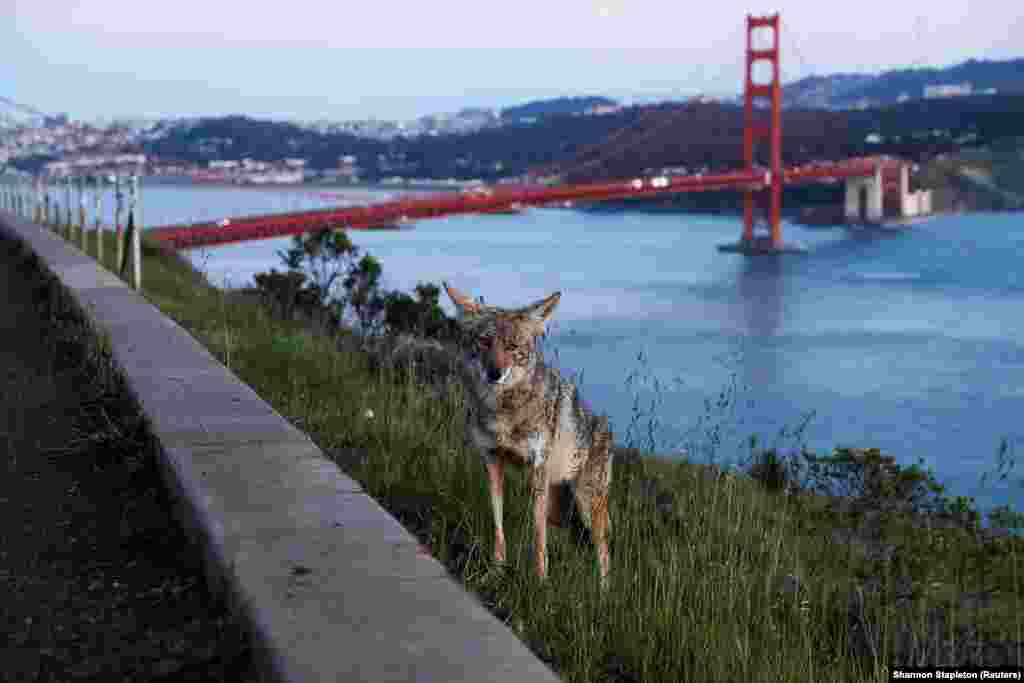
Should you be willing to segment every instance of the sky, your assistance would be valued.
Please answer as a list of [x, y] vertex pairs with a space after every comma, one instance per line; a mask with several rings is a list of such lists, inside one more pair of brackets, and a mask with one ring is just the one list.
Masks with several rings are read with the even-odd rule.
[[746, 16], [780, 12], [782, 81], [836, 72], [872, 72], [914, 66], [945, 66], [969, 59], [1005, 59], [1024, 56], [1024, 6], [1003, 0], [829, 2], [824, 0], [780, 0], [774, 5], [726, 0], [691, 2], [680, 0], [545, 0], [487, 1], [289, 0], [282, 2], [219, 0], [176, 0], [169, 2], [114, 0], [0, 0], [0, 79], [0, 95], [48, 112], [66, 112], [76, 119], [240, 114], [294, 120], [408, 119], [469, 106], [502, 107], [544, 97], [599, 94], [627, 100], [739, 93], [742, 82]]

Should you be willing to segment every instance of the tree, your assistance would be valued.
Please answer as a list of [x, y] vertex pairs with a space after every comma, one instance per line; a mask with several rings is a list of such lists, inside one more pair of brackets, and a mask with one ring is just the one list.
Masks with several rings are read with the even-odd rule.
[[385, 301], [379, 290], [379, 286], [382, 269], [378, 260], [370, 254], [365, 254], [355, 267], [350, 269], [343, 282], [343, 286], [346, 291], [346, 301], [354, 310], [363, 332], [372, 332], [380, 314], [384, 309]]
[[418, 283], [415, 288], [416, 299], [402, 292], [396, 291], [389, 292], [384, 298], [385, 322], [390, 332], [397, 334], [406, 333], [424, 337], [449, 338], [453, 332], [452, 322], [444, 313], [440, 306], [440, 287], [430, 283]]
[[294, 236], [290, 250], [276, 252], [290, 271], [304, 271], [309, 278], [309, 288], [318, 293], [320, 303], [327, 307], [332, 301], [332, 289], [339, 276], [352, 272], [359, 250], [350, 240], [345, 231], [325, 229], [312, 234]]
[[306, 279], [306, 274], [291, 269], [288, 273], [279, 273], [273, 267], [269, 273], [258, 273], [253, 277], [260, 293], [261, 299], [264, 303], [280, 310], [280, 314], [286, 319], [291, 319], [301, 290]]

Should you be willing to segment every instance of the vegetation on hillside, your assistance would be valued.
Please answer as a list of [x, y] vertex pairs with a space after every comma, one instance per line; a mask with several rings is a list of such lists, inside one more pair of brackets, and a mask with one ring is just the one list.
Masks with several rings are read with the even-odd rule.
[[519, 120], [525, 118], [540, 118], [555, 115], [562, 115], [583, 114], [593, 107], [602, 106], [615, 106], [619, 104], [614, 100], [605, 97], [595, 96], [580, 96], [578, 97], [564, 97], [533, 101], [520, 105], [504, 108], [501, 112], [501, 117], [506, 120]]
[[596, 116], [549, 115], [532, 124], [512, 124], [460, 135], [422, 136], [408, 139], [398, 138], [388, 142], [357, 137], [346, 133], [321, 134], [286, 123], [251, 119], [243, 116], [204, 119], [194, 126], [172, 130], [166, 137], [147, 143], [143, 151], [163, 159], [201, 163], [213, 160], [239, 160], [246, 157], [256, 160], [269, 161], [292, 157], [307, 158], [310, 167], [318, 169], [335, 168], [341, 156], [354, 156], [364, 178], [371, 181], [386, 176], [480, 178], [490, 179], [524, 173], [532, 166], [571, 159], [580, 146], [597, 142], [613, 131], [630, 124], [637, 115], [637, 109], [626, 109], [616, 113]]
[[[791, 109], [782, 111], [783, 162], [786, 166], [872, 154], [889, 154], [916, 161], [925, 161], [939, 154], [950, 154], [966, 146], [996, 146], [1022, 134], [1020, 121], [1024, 119], [1024, 95], [971, 97], [912, 101], [889, 107], [842, 112]], [[681, 166], [693, 170], [721, 170], [743, 168], [743, 108], [710, 103], [646, 107], [633, 125], [622, 129], [602, 142], [585, 149], [571, 161], [552, 165], [547, 170], [577, 181], [635, 176], [647, 170]], [[763, 166], [769, 166], [767, 142], [758, 144], [755, 160]]]
[[863, 100], [869, 100], [884, 105], [896, 104], [901, 96], [919, 98], [923, 96], [925, 86], [970, 83], [976, 93], [993, 87], [1000, 93], [1024, 93], [1024, 58], [1004, 60], [970, 60], [944, 68], [926, 67], [892, 70], [877, 74], [832, 74], [807, 77], [783, 86], [784, 104], [795, 106], [846, 107]]

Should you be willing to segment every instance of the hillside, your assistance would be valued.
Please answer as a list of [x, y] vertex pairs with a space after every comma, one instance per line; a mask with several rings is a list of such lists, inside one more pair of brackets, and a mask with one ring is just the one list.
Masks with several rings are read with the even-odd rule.
[[595, 107], [602, 106], [618, 106], [616, 101], [605, 97], [595, 96], [583, 96], [579, 97], [564, 97], [533, 101], [503, 109], [501, 113], [501, 118], [506, 121], [514, 121], [533, 118], [534, 119], [548, 116], [582, 114]]
[[1004, 94], [1024, 93], [1024, 58], [1007, 60], [970, 60], [945, 68], [923, 68], [892, 70], [875, 75], [867, 74], [836, 74], [808, 77], [783, 86], [783, 106], [834, 108], [848, 107], [865, 100], [880, 105], [897, 103], [902, 95], [911, 99], [924, 97], [924, 86], [948, 84], [970, 83], [976, 93], [991, 88]]
[[[905, 102], [891, 107], [839, 112], [807, 109], [782, 110], [784, 165], [792, 165], [818, 160], [839, 159], [862, 154], [889, 153], [913, 159], [925, 159], [935, 155], [954, 151], [965, 142], [979, 146], [1021, 134], [1024, 117], [1024, 96], [995, 95]], [[565, 175], [571, 182], [628, 177], [667, 167], [685, 167], [689, 170], [725, 170], [743, 167], [742, 147], [743, 111], [737, 106], [710, 103], [646, 107], [634, 124], [617, 131], [598, 144], [588, 147], [569, 162], [548, 166], [546, 172]], [[768, 144], [762, 143], [758, 149], [758, 163], [767, 165]], [[879, 134], [881, 142], [874, 144], [865, 140], [869, 134]]]
[[855, 93], [879, 78], [879, 76], [864, 74], [840, 73], [821, 76], [810, 76], [782, 86], [783, 108], [835, 108], [837, 102], [851, 93]]
[[[682, 105], [663, 105], [645, 108], [635, 124], [617, 131], [599, 144], [590, 146], [569, 162], [548, 167], [548, 172], [564, 175], [573, 183], [606, 178], [627, 177], [644, 173], [648, 169], [683, 166], [692, 171], [735, 169], [743, 166], [743, 112], [741, 107], [711, 103], [690, 103]], [[847, 156], [855, 151], [857, 137], [848, 118], [839, 113], [804, 110], [783, 111], [784, 159], [787, 164]]]
[[391, 176], [477, 178], [490, 179], [523, 173], [532, 166], [565, 162], [577, 155], [584, 146], [598, 143], [616, 130], [631, 125], [639, 115], [637, 109], [625, 109], [605, 116], [579, 116], [551, 115], [531, 124], [512, 124], [460, 135], [426, 136], [384, 142], [341, 133], [325, 134], [284, 123], [237, 116], [202, 119], [198, 123], [168, 128], [159, 139], [145, 143], [144, 151], [165, 160], [204, 162], [215, 159], [236, 160], [246, 157], [265, 162], [294, 156], [308, 159], [311, 168], [336, 168], [340, 156], [354, 155], [368, 180]]

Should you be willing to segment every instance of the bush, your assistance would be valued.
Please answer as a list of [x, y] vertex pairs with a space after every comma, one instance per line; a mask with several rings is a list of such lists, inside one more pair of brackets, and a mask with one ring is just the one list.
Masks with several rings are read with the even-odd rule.
[[455, 332], [454, 322], [445, 315], [439, 304], [440, 288], [430, 283], [418, 283], [415, 289], [416, 297], [397, 291], [389, 292], [384, 298], [385, 323], [389, 331], [395, 334], [409, 334], [414, 336], [439, 339], [451, 339]]

